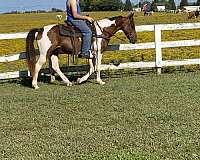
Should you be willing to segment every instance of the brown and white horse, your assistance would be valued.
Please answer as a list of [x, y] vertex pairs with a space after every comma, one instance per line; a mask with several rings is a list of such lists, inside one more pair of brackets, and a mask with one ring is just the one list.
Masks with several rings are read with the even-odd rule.
[[[42, 66], [46, 61], [47, 57], [51, 61], [53, 70], [61, 77], [61, 79], [65, 82], [67, 86], [71, 86], [72, 84], [68, 79], [61, 71], [59, 67], [58, 58], [58, 53], [62, 53], [71, 54], [73, 53], [73, 45], [70, 37], [62, 36], [59, 33], [59, 29], [58, 25], [49, 25], [42, 28], [35, 28], [30, 31], [26, 39], [26, 49], [28, 66], [31, 73], [32, 79], [32, 87], [36, 89], [40, 88], [37, 86], [38, 73]], [[102, 56], [102, 52], [106, 49], [110, 39], [117, 31], [122, 30], [131, 43], [135, 43], [137, 39], [133, 17], [133, 13], [132, 13], [126, 17], [120, 16], [99, 20], [94, 22], [95, 27], [97, 35], [94, 39], [92, 46], [94, 50], [95, 56], [95, 60], [89, 59], [89, 64], [90, 68], [88, 73], [81, 78], [78, 78], [77, 82], [80, 83], [87, 80], [92, 73], [96, 70], [97, 74], [97, 81], [100, 85], [105, 83], [101, 80], [100, 73], [100, 68]], [[34, 46], [34, 42], [36, 39], [38, 46], [40, 54], [38, 60], [36, 60], [36, 54]], [[76, 38], [75, 41], [76, 47], [78, 46], [80, 50], [81, 42], [81, 38]], [[94, 60], [97, 63], [93, 63]]]
[[199, 11], [190, 11], [192, 12], [188, 12], [188, 19], [190, 19], [194, 18], [194, 19], [198, 18], [199, 14], [200, 14]]

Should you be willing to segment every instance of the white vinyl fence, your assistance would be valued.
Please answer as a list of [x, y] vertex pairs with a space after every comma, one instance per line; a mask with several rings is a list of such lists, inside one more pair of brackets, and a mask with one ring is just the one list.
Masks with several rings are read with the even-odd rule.
[[[136, 26], [136, 31], [139, 32], [145, 32], [150, 31], [154, 32], [155, 38], [155, 42], [142, 43], [136, 44], [125, 44], [109, 45], [107, 49], [108, 51], [121, 50], [132, 50], [147, 49], [151, 49], [155, 48], [155, 61], [151, 62], [134, 62], [122, 63], [117, 66], [110, 64], [102, 64], [101, 69], [101, 70], [114, 69], [136, 68], [153, 68], [153, 67], [157, 68], [158, 73], [161, 73], [161, 67], [172, 66], [187, 65], [200, 64], [200, 57], [195, 59], [172, 60], [168, 60], [164, 61], [162, 59], [162, 48], [182, 47], [185, 46], [200, 46], [200, 37], [199, 35], [199, 39], [185, 40], [177, 41], [168, 41], [162, 42], [161, 39], [161, 31], [164, 30], [170, 30], [191, 29], [196, 29], [200, 28], [200, 23], [182, 23], [180, 24], [168, 24], [148, 25]], [[0, 73], [0, 79], [4, 79], [15, 78], [21, 77], [28, 76], [28, 72], [17, 71], [15, 72]], [[1, 56], [0, 59], [0, 63], [15, 61], [26, 58], [25, 53], [26, 52], [23, 52], [18, 54], [10, 56]], [[22, 33], [6, 34], [0, 34], [0, 40], [10, 39], [25, 38], [26, 38], [27, 34], [28, 33], [20, 32]]]

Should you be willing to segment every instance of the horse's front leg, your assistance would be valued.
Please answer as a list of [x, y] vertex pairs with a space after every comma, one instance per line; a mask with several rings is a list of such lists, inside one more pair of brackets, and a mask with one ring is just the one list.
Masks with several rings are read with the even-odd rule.
[[96, 60], [96, 65], [97, 79], [97, 83], [102, 84], [102, 85], [106, 83], [102, 81], [100, 73], [101, 67], [102, 54], [100, 53], [98, 53], [97, 56], [98, 56]]
[[66, 82], [67, 86], [72, 86], [72, 84], [68, 79], [62, 72], [59, 67], [58, 58], [58, 56], [54, 55], [52, 55], [51, 58], [52, 67], [54, 70], [61, 78], [64, 82], [65, 84]]
[[81, 78], [79, 78], [77, 79], [77, 83], [79, 83], [79, 84], [87, 80], [92, 73], [94, 73], [94, 66], [92, 60], [93, 59], [89, 59], [89, 66], [90, 68], [88, 73]]

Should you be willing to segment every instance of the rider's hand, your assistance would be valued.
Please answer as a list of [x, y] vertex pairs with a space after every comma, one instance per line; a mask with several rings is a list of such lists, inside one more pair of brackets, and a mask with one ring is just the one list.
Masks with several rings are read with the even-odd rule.
[[87, 17], [87, 19], [91, 24], [94, 20], [94, 19], [90, 17]]

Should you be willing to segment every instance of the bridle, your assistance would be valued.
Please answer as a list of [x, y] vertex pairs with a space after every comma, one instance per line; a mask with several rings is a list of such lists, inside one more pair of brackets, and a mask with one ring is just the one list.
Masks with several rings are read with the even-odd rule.
[[98, 21], [94, 21], [94, 24], [95, 22], [101, 31], [102, 33], [102, 35], [96, 35], [96, 38], [102, 38], [108, 41], [111, 39], [109, 38], [104, 35], [103, 36], [103, 32], [105, 32], [110, 35], [111, 35], [120, 40], [124, 42], [126, 42], [126, 41], [118, 36], [114, 35], [113, 35], [109, 32], [105, 30], [104, 31], [100, 25], [99, 25]]

